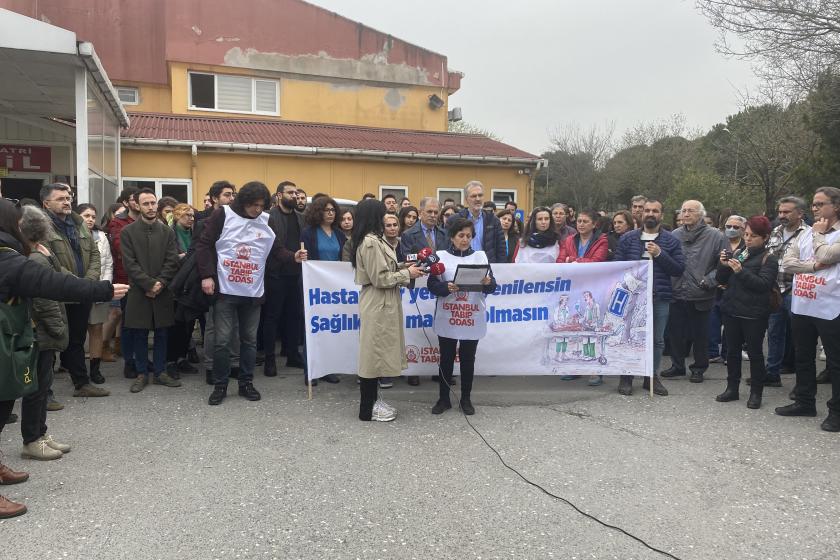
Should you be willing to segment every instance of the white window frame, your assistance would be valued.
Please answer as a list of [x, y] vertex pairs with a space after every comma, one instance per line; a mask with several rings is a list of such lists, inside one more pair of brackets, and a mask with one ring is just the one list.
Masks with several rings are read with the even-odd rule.
[[[384, 194], [384, 190], [397, 191], [401, 190], [403, 192], [402, 197], [408, 197], [408, 186], [402, 185], [379, 185], [379, 200], [382, 200], [385, 193]], [[400, 197], [397, 193], [392, 193], [397, 199], [398, 206], [400, 202]]]
[[496, 203], [495, 198], [496, 193], [502, 193], [513, 194], [512, 200], [518, 204], [518, 191], [513, 188], [500, 188], [498, 189], [491, 189], [491, 200], [496, 206], [498, 208], [498, 203]]
[[193, 206], [193, 196], [192, 179], [175, 178], [164, 178], [142, 177], [122, 177], [122, 186], [124, 189], [126, 181], [137, 181], [154, 182], [155, 186], [154, 190], [157, 197], [160, 198], [163, 196], [162, 191], [163, 184], [175, 184], [187, 186], [187, 203]]
[[[140, 92], [139, 88], [132, 86], [115, 86], [120, 102], [124, 105], [139, 105], [140, 101]], [[123, 101], [119, 96], [121, 90], [127, 91], [129, 90], [134, 92], [135, 100], [131, 102]]]
[[[241, 75], [229, 74], [224, 75], [251, 80], [251, 108], [256, 109], [256, 82], [273, 82], [275, 86], [275, 97], [276, 111], [272, 112], [260, 111], [255, 110], [249, 111], [245, 111], [222, 109], [218, 109], [218, 80], [215, 78], [220, 74], [206, 72], [194, 71], [187, 71], [188, 91], [188, 110], [195, 111], [206, 111], [223, 113], [242, 114], [250, 114], [274, 116], [280, 116], [279, 80]], [[197, 107], [192, 104], [192, 93], [191, 76], [194, 75], [213, 76], [214, 92], [214, 104], [216, 108]]]
[[439, 187], [436, 192], [439, 203], [443, 205], [442, 198], [455, 198], [448, 195], [446, 197], [442, 196], [442, 192], [458, 192], [458, 197], [456, 200], [456, 204], [463, 204], [463, 188], [459, 187]]

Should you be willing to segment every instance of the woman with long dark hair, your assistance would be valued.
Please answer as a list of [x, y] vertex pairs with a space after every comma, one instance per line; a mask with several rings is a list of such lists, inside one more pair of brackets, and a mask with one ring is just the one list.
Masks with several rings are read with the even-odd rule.
[[390, 421], [396, 419], [396, 410], [377, 398], [377, 378], [382, 377], [397, 377], [407, 366], [404, 348], [404, 321], [400, 288], [409, 284], [410, 280], [424, 275], [417, 265], [405, 266], [399, 263], [393, 247], [383, 238], [385, 209], [381, 202], [374, 200], [363, 200], [357, 208], [352, 238], [351, 262], [355, 272], [355, 283], [360, 286], [359, 308], [361, 317], [358, 371], [360, 379], [360, 400], [359, 419], [363, 421]]
[[[16, 333], [21, 342], [34, 339], [30, 316], [31, 298], [37, 297], [48, 298], [58, 301], [91, 302], [106, 301], [123, 297], [128, 289], [128, 285], [118, 284], [113, 285], [107, 281], [94, 281], [54, 271], [27, 258], [31, 250], [31, 244], [24, 239], [19, 226], [22, 212], [7, 200], [0, 198], [0, 304], [3, 316], [23, 320], [19, 322], [24, 326], [24, 331]], [[0, 402], [0, 432], [4, 427], [13, 408], [14, 402], [21, 394], [5, 393]], [[5, 485], [23, 482], [28, 479], [28, 473], [15, 471], [0, 463], [0, 482]], [[26, 512], [26, 507], [0, 496], [0, 519], [20, 515]], [[4, 363], [0, 375], [20, 375], [18, 371], [12, 370], [12, 355], [0, 355], [0, 362]], [[47, 388], [39, 385], [35, 391], [43, 395], [42, 399], [45, 407]], [[27, 349], [19, 347], [17, 354]]]
[[560, 249], [553, 216], [549, 208], [542, 206], [533, 209], [527, 222], [520, 243], [515, 247], [514, 262], [519, 263], [556, 263]]
[[[104, 383], [105, 379], [100, 370], [104, 345], [103, 326], [108, 318], [111, 307], [110, 302], [93, 304], [89, 315], [88, 326], [88, 341], [90, 361], [90, 378], [93, 383], [100, 384]], [[76, 211], [80, 215], [94, 240], [100, 253], [100, 280], [112, 281], [113, 276], [113, 261], [110, 249], [110, 242], [105, 234], [97, 225], [97, 209], [93, 204], [83, 203], [78, 206]]]
[[401, 208], [398, 215], [400, 228], [400, 235], [401, 235], [415, 224], [419, 218], [419, 211], [415, 206], [408, 205]]
[[496, 214], [500, 222], [505, 241], [506, 255], [506, 259], [504, 262], [508, 263], [513, 262], [517, 246], [519, 242], [521, 233], [519, 229], [519, 223], [511, 209], [503, 209]]

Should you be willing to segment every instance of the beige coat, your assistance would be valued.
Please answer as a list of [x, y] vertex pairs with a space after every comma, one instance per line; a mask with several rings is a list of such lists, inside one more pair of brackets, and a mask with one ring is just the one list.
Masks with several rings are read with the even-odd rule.
[[362, 286], [359, 301], [361, 323], [360, 328], [359, 376], [366, 378], [389, 377], [399, 376], [407, 366], [404, 345], [404, 318], [399, 287], [408, 285], [410, 278], [408, 270], [400, 268], [394, 249], [383, 239], [372, 234], [368, 234], [357, 251], [355, 277], [356, 284]]

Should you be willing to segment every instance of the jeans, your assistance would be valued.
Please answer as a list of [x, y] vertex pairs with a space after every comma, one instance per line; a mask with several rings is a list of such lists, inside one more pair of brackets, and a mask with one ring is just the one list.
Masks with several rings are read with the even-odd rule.
[[791, 326], [791, 292], [789, 291], [783, 295], [783, 305], [780, 310], [770, 315], [767, 334], [768, 342], [767, 375], [771, 377], [778, 377], [787, 354], [792, 354], [792, 346], [793, 346]]
[[123, 358], [125, 365], [135, 367], [134, 350], [134, 330], [129, 328], [125, 327], [125, 317], [127, 302], [127, 298], [125, 296], [119, 301], [123, 318], [121, 322], [120, 336], [120, 340]]
[[[723, 324], [720, 308], [720, 301], [716, 300], [710, 312], [709, 319], [709, 336], [708, 352], [709, 358], [712, 358], [726, 355], [726, 343], [721, 331]], [[723, 343], [723, 349], [721, 346]]]
[[670, 304], [670, 326], [671, 358], [673, 367], [679, 370], [685, 370], [685, 360], [690, 344], [693, 348], [694, 364], [690, 365], [693, 371], [705, 372], [708, 368], [708, 338], [710, 309], [698, 309], [698, 305], [703, 306], [709, 303], [705, 301], [696, 302], [694, 301], [676, 300]]
[[266, 360], [274, 359], [277, 334], [279, 325], [281, 341], [288, 360], [293, 361], [302, 360], [299, 347], [303, 330], [303, 305], [302, 280], [301, 276], [283, 276], [265, 279], [265, 302], [263, 306], [264, 317], [262, 330], [263, 344]]
[[48, 394], [53, 381], [53, 368], [55, 357], [55, 350], [39, 351], [37, 371], [37, 380], [38, 386], [35, 392], [22, 398], [21, 409], [21, 432], [24, 445], [34, 442], [47, 433], [47, 424], [46, 426]]
[[[204, 315], [204, 358], [205, 368], [209, 370], [213, 370], [213, 363], [215, 348], [215, 328], [213, 318], [213, 308]], [[239, 338], [239, 330], [238, 323], [235, 323], [231, 332], [228, 343], [231, 359], [231, 366], [239, 362], [239, 349], [236, 342]]]
[[794, 391], [795, 402], [808, 407], [815, 407], [817, 389], [816, 378], [816, 347], [818, 337], [822, 340], [827, 359], [826, 364], [832, 387], [832, 398], [827, 402], [829, 411], [834, 414], [840, 414], [840, 316], [831, 320], [826, 320], [808, 316], [792, 314], [792, 321], [791, 325], [795, 348], [796, 362], [796, 385]]
[[670, 310], [670, 302], [654, 297], [653, 300], [653, 334], [654, 338], [653, 345], [653, 368], [654, 374], [658, 374], [665, 345], [664, 340], [665, 329], [668, 323]]
[[91, 308], [91, 304], [66, 304], [69, 343], [66, 350], [61, 353], [61, 362], [68, 369], [73, 383], [76, 389], [90, 383], [85, 358], [84, 346], [87, 335], [88, 321]]
[[[135, 367], [138, 375], [148, 376], [148, 340], [149, 330], [145, 329], [128, 329], [133, 331], [132, 335], [134, 347]], [[154, 376], [157, 377], [165, 371], [166, 364], [168, 337], [168, 327], [154, 329], [154, 334], [153, 341], [154, 347], [153, 352]]]
[[234, 327], [238, 323], [240, 344], [239, 349], [240, 372], [238, 379], [240, 387], [252, 382], [256, 358], [256, 339], [260, 316], [260, 308], [259, 299], [247, 297], [220, 294], [218, 299], [213, 308], [213, 320], [215, 332], [215, 341], [213, 359], [213, 368], [214, 382], [218, 385], [227, 385], [230, 373], [231, 355], [229, 343], [231, 339]]
[[763, 353], [763, 342], [768, 323], [766, 319], [748, 319], [724, 315], [723, 318], [728, 347], [727, 362], [727, 383], [739, 383], [742, 376], [742, 347], [745, 342], [750, 362], [750, 368], [751, 390], [760, 393], [765, 381], [766, 371]]
[[439, 336], [440, 359], [439, 398], [445, 402], [450, 402], [450, 388], [452, 381], [457, 345], [461, 378], [461, 400], [470, 400], [471, 391], [473, 383], [475, 362], [478, 340], [460, 340]]

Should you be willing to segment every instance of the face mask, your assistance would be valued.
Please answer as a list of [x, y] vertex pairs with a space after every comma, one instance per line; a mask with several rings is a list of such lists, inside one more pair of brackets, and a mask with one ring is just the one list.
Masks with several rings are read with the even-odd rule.
[[732, 229], [727, 229], [729, 228], [725, 229], [725, 236], [729, 239], [735, 239], [739, 237], [740, 235], [740, 230]]

